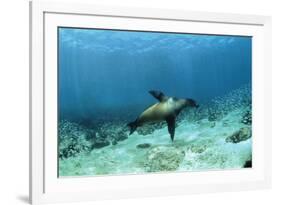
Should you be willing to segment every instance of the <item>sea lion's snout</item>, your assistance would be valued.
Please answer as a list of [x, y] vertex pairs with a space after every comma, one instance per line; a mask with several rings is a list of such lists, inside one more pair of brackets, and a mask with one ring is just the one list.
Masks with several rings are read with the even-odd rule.
[[199, 105], [195, 100], [191, 99], [186, 99], [187, 106], [194, 107], [198, 108], [199, 106]]

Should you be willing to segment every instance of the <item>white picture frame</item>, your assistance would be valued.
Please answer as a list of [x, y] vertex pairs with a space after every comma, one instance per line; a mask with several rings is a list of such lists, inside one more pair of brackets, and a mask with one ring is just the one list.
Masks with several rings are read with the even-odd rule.
[[[108, 199], [185, 194], [227, 191], [236, 191], [265, 188], [269, 188], [271, 184], [271, 18], [266, 16], [230, 14], [154, 9], [124, 8], [80, 4], [36, 1], [30, 3], [30, 133], [30, 203], [39, 204], [54, 202], [67, 202]], [[56, 74], [57, 58], [57, 42], [56, 28], [59, 26], [86, 27], [100, 27], [139, 30], [173, 31], [182, 32], [218, 34], [249, 35], [254, 37], [253, 50], [253, 118], [256, 122], [253, 126], [253, 158], [254, 164], [253, 168], [245, 170], [237, 170], [194, 172], [136, 175], [65, 178], [61, 179], [57, 178], [57, 143], [56, 138], [57, 108], [55, 90], [57, 90]]]

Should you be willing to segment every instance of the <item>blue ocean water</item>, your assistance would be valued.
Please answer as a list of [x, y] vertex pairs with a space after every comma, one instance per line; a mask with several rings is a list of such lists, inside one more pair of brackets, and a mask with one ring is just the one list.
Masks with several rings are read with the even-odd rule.
[[148, 94], [148, 90], [159, 90], [168, 95], [195, 99], [199, 102], [205, 102], [217, 96], [222, 96], [246, 83], [251, 84], [251, 37], [233, 36], [204, 35], [151, 32], [142, 32], [107, 30], [64, 28], [59, 28], [59, 97], [60, 119], [66, 119], [95, 118], [104, 117], [105, 113], [110, 117], [127, 114], [136, 115], [146, 107], [156, 101]]

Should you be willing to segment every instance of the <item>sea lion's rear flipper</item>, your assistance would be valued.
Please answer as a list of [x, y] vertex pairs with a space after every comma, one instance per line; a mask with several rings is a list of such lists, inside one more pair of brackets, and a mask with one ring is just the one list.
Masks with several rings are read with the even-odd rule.
[[172, 142], [174, 140], [175, 128], [175, 117], [170, 117], [166, 119], [166, 121], [168, 126], [168, 130], [170, 134], [170, 135]]
[[134, 121], [127, 124], [128, 127], [129, 125], [130, 131], [129, 135], [130, 135], [137, 129], [138, 125], [137, 120]]
[[161, 102], [162, 101], [164, 101], [167, 97], [160, 91], [150, 90], [152, 91], [149, 91], [150, 94]]

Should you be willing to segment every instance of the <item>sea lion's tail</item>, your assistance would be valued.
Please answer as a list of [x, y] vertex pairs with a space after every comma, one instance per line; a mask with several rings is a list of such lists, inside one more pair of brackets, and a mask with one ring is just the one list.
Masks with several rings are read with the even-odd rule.
[[137, 120], [134, 121], [129, 123], [126, 125], [130, 127], [130, 131], [129, 135], [131, 135], [136, 129], [138, 127]]

